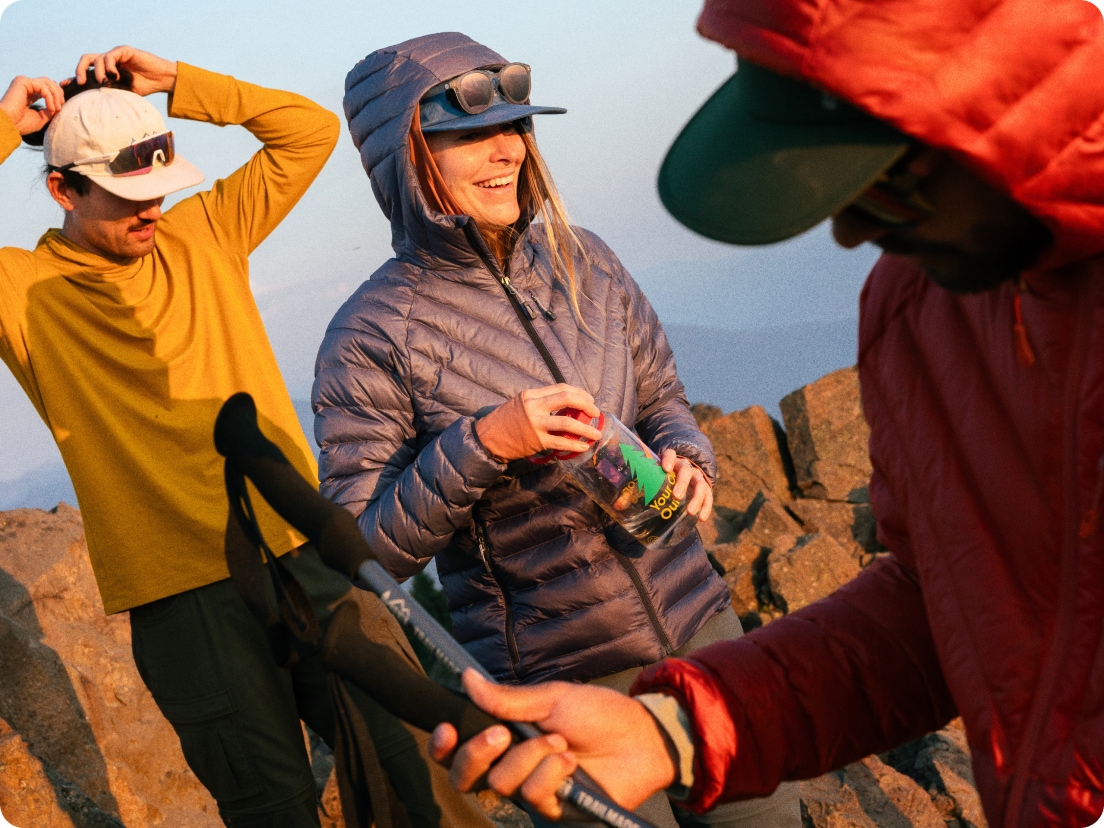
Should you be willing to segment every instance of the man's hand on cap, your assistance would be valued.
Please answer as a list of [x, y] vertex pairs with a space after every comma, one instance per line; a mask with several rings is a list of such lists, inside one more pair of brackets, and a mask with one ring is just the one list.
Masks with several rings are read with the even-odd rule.
[[[27, 135], [42, 129], [59, 110], [64, 102], [64, 95], [60, 86], [53, 80], [45, 77], [33, 78], [18, 76], [11, 83], [8, 89], [0, 100], [0, 108], [9, 116], [21, 135]], [[41, 100], [44, 104], [44, 108], [35, 108], [31, 105]]]
[[129, 46], [121, 45], [103, 53], [86, 53], [80, 58], [75, 73], [75, 81], [80, 84], [85, 83], [90, 72], [101, 83], [109, 77], [116, 80], [119, 76], [119, 68], [126, 68], [133, 76], [132, 92], [144, 96], [159, 92], [172, 92], [178, 71], [176, 63]]

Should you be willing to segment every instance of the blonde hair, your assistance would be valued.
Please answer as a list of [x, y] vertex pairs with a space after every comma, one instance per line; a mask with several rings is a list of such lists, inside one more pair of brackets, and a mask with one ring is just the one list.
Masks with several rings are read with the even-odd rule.
[[577, 319], [586, 328], [578, 303], [578, 280], [575, 267], [576, 253], [581, 257], [585, 266], [590, 264], [586, 250], [571, 224], [566, 210], [531, 131], [519, 132], [527, 151], [519, 179], [519, 204], [523, 215], [530, 215], [534, 221], [539, 219], [549, 252], [554, 277], [563, 281], [567, 288], [571, 304]]

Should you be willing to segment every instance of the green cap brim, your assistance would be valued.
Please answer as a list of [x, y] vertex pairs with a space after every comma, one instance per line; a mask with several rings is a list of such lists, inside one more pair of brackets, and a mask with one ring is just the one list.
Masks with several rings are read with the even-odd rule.
[[839, 211], [865, 190], [909, 148], [911, 139], [887, 124], [812, 87], [746, 62], [697, 112], [675, 140], [660, 169], [658, 185], [662, 203], [678, 221], [704, 236], [728, 243], [750, 245], [777, 242], [799, 234]]

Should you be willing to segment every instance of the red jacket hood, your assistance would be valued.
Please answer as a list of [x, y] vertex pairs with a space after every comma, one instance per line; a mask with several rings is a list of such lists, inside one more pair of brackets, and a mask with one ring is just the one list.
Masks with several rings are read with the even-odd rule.
[[1100, 10], [1082, 0], [707, 0], [697, 26], [701, 34], [734, 50], [740, 57], [829, 91], [929, 145], [947, 151], [1042, 220], [1054, 234], [1055, 244], [1044, 265], [1051, 268], [1104, 253], [1104, 42]]

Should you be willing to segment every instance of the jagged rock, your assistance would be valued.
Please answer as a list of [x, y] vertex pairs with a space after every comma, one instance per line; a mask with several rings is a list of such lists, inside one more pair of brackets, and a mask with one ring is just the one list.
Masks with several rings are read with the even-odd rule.
[[734, 609], [744, 625], [745, 629], [759, 625], [760, 621], [751, 617], [759, 614], [759, 604], [756, 593], [754, 578], [754, 566], [763, 552], [763, 547], [751, 540], [744, 539], [733, 542], [713, 546], [710, 551], [723, 572], [722, 577], [728, 586]]
[[783, 455], [784, 438], [779, 427], [761, 406], [752, 407], [707, 421], [702, 429], [712, 442], [717, 459], [718, 471], [714, 494], [714, 505], [722, 511], [745, 512], [756, 495], [763, 490], [780, 499], [789, 500], [791, 483], [786, 468], [789, 458]]
[[709, 546], [709, 551], [722, 571], [724, 579], [728, 585], [734, 608], [746, 630], [758, 627], [775, 616], [768, 589], [764, 590], [765, 582], [765, 556], [779, 535], [801, 534], [803, 530], [783, 504], [768, 493], [760, 491], [753, 498], [742, 517], [745, 527], [734, 541]]
[[13, 825], [40, 828], [82, 828], [74, 822], [72, 815], [58, 801], [58, 795], [40, 760], [30, 752], [24, 740], [4, 721], [0, 719], [0, 810], [7, 821]]
[[850, 787], [843, 783], [843, 771], [831, 773], [800, 783], [800, 797], [802, 822], [803, 828], [880, 828], [865, 812], [855, 791]]
[[787, 503], [787, 508], [800, 522], [806, 533], [823, 533], [829, 535], [847, 549], [865, 566], [881, 548], [876, 539], [874, 515], [869, 504], [855, 504], [813, 499], [800, 498]]
[[727, 543], [735, 539], [739, 532], [738, 525], [723, 516], [714, 510], [706, 521], [695, 524], [703, 543], [707, 549], [717, 544]]
[[968, 745], [961, 719], [955, 719], [946, 728], [884, 754], [885, 761], [912, 778], [926, 790], [948, 826], [959, 828], [986, 828], [987, 824], [975, 786]]
[[877, 756], [871, 756], [847, 766], [843, 769], [800, 784], [804, 825], [814, 828], [843, 828], [853, 826], [860, 828], [946, 828], [945, 822], [926, 792], [911, 779], [882, 762]]
[[797, 485], [804, 497], [851, 502], [865, 502], [867, 485], [871, 471], [868, 450], [869, 430], [862, 413], [856, 368], [847, 368], [829, 374], [814, 383], [791, 393], [780, 401], [789, 450], [792, 457]]
[[774, 606], [786, 612], [792, 612], [826, 596], [853, 578], [860, 570], [858, 561], [842, 546], [826, 533], [800, 535], [779, 535], [768, 559], [769, 586]]
[[[0, 513], [0, 664], [0, 715], [52, 774], [56, 798], [72, 811], [83, 808], [90, 816], [77, 824], [145, 826], [161, 825], [188, 828], [221, 825], [214, 802], [185, 764], [176, 735], [160, 713], [138, 675], [131, 656], [129, 624], [125, 615], [105, 616], [91, 572], [79, 512], [63, 504], [53, 513], [29, 509]], [[111, 822], [92, 821], [90, 807], [114, 818]]]
[[723, 416], [723, 410], [717, 406], [710, 404], [697, 402], [691, 405], [690, 409], [699, 427], [702, 428], [708, 423], [717, 418]]
[[759, 491], [748, 506], [744, 515], [743, 530], [736, 540], [753, 542], [765, 547], [774, 547], [777, 536], [783, 534], [803, 534], [803, 529], [784, 504], [767, 492]]

